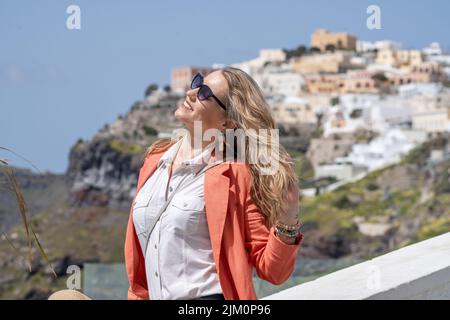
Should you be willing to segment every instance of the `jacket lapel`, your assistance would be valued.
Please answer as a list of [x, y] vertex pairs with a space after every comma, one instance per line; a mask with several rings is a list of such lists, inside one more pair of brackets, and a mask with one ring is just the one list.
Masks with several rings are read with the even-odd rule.
[[220, 272], [220, 258], [222, 238], [227, 212], [228, 208], [229, 194], [230, 179], [224, 174], [228, 169], [230, 165], [228, 162], [214, 167], [205, 172], [205, 178], [204, 188], [205, 198], [205, 206], [208, 225], [214, 257], [215, 259], [217, 271]]
[[140, 170], [139, 175], [139, 177], [137, 185], [137, 189], [136, 194], [138, 193], [141, 188], [152, 174], [154, 173], [157, 167], [157, 164], [160, 158], [162, 157], [163, 153], [157, 155], [155, 155], [157, 156], [145, 162]]

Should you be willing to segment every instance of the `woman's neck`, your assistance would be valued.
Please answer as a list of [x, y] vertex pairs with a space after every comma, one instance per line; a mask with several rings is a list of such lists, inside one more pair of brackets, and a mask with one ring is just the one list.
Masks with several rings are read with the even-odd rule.
[[177, 154], [177, 158], [181, 161], [191, 159], [200, 154], [204, 151], [206, 147], [212, 143], [212, 141], [205, 141], [202, 139], [203, 135], [199, 137], [195, 137], [192, 132], [191, 134], [184, 136], [178, 153]]

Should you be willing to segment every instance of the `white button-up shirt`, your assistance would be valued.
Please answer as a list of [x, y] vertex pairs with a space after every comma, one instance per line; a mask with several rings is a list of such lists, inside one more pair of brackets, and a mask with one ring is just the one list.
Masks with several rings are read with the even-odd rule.
[[149, 226], [170, 194], [174, 190], [185, 175], [189, 175], [178, 190], [156, 224], [150, 236], [145, 257], [145, 266], [149, 293], [152, 300], [158, 300], [191, 299], [206, 295], [223, 293], [220, 284], [216, 269], [206, 217], [204, 199], [204, 172], [195, 176], [207, 163], [210, 158], [214, 143], [210, 144], [201, 154], [189, 160], [183, 162], [172, 175], [169, 182], [170, 167], [183, 141], [184, 137], [168, 149], [160, 159], [156, 170], [139, 191], [133, 209], [133, 221], [143, 253], [146, 246], [146, 233]]

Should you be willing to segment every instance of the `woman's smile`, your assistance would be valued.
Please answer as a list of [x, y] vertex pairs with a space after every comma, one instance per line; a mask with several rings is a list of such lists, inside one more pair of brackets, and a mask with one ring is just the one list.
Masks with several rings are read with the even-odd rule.
[[190, 111], [193, 111], [193, 108], [188, 104], [186, 100], [183, 102], [183, 107], [184, 107]]

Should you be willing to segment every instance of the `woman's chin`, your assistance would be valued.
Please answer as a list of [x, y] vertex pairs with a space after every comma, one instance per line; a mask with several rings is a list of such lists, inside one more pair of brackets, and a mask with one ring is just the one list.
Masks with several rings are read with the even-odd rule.
[[174, 115], [177, 120], [184, 124], [191, 122], [192, 122], [191, 117], [188, 110], [187, 111], [184, 107], [180, 106], [175, 112]]

